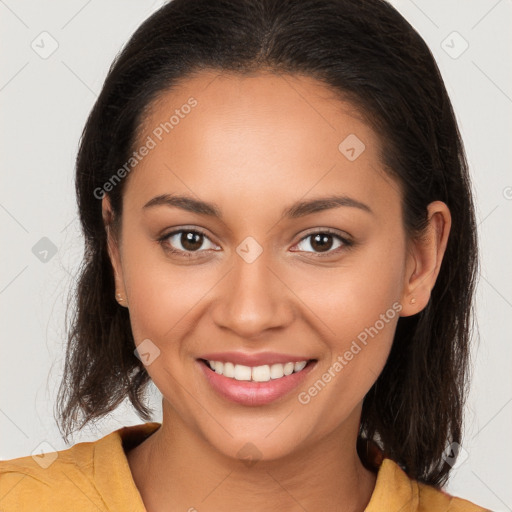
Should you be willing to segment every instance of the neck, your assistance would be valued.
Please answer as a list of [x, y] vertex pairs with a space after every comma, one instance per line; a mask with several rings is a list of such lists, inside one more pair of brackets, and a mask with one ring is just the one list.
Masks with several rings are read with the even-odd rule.
[[261, 453], [244, 460], [233, 459], [222, 454], [185, 426], [169, 407], [164, 407], [164, 415], [161, 427], [145, 441], [127, 453], [127, 457], [133, 477], [148, 512], [172, 511], [243, 510], [272, 512], [276, 511], [287, 512], [309, 510], [362, 512], [369, 501], [375, 485], [376, 475], [364, 468], [357, 454], [356, 443], [358, 423], [348, 423], [326, 437], [303, 446], [292, 454], [273, 460], [265, 460]]

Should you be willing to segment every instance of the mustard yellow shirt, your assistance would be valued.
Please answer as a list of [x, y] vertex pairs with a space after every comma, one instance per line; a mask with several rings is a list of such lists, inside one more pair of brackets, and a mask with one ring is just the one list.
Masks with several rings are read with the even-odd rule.
[[[145, 512], [144, 504], [132, 476], [124, 450], [140, 443], [161, 426], [156, 421], [121, 428], [94, 442], [82, 442], [64, 450], [38, 455], [0, 461], [0, 512], [36, 511], [61, 512], [97, 512], [102, 511]], [[365, 512], [490, 512], [466, 500], [450, 496], [444, 492], [410, 479], [394, 461], [385, 458], [379, 466], [375, 488]]]

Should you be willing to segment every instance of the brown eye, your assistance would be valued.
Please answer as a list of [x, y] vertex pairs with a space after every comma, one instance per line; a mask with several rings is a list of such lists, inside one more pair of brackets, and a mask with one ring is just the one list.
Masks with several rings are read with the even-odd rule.
[[[187, 257], [191, 257], [193, 253], [199, 253], [209, 249], [218, 250], [217, 246], [215, 246], [205, 234], [197, 230], [185, 229], [177, 230], [165, 235], [158, 240], [159, 242], [167, 251]], [[208, 242], [211, 246], [204, 248], [205, 242]]]
[[189, 232], [183, 231], [180, 236], [179, 240], [184, 249], [190, 251], [197, 251], [201, 246], [203, 242], [203, 235], [199, 233], [195, 232]]
[[321, 233], [317, 233], [319, 234], [312, 235], [311, 243], [311, 247], [313, 247], [316, 251], [323, 252], [327, 251], [332, 248], [333, 244], [333, 236], [329, 234]]
[[[353, 245], [353, 243], [340, 235], [327, 230], [311, 233], [303, 238], [297, 245], [299, 251], [312, 252], [319, 256], [339, 253], [343, 248], [347, 248]], [[313, 251], [308, 250], [308, 245], [312, 250]]]

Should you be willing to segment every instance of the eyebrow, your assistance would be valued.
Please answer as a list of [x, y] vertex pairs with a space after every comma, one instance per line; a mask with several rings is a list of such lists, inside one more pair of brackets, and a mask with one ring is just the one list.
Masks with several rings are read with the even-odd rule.
[[[330, 209], [341, 207], [343, 206], [357, 208], [370, 214], [374, 213], [368, 205], [347, 196], [329, 196], [303, 201], [299, 201], [284, 209], [281, 217], [293, 219], [302, 217]], [[179, 208], [193, 213], [215, 217], [222, 220], [223, 218], [220, 208], [216, 204], [195, 199], [188, 196], [167, 194], [163, 194], [153, 198], [144, 205], [142, 209], [148, 209], [157, 206], [166, 206]]]

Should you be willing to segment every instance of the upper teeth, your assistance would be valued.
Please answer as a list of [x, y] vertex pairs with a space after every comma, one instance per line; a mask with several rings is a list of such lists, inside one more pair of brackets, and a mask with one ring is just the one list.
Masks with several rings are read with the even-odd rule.
[[285, 364], [261, 365], [263, 366], [252, 367], [236, 364], [229, 362], [224, 362], [209, 360], [209, 364], [212, 370], [221, 375], [238, 380], [265, 382], [271, 379], [277, 379], [302, 370], [306, 365], [308, 361], [293, 362], [289, 362]]

